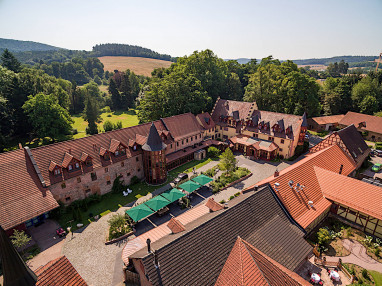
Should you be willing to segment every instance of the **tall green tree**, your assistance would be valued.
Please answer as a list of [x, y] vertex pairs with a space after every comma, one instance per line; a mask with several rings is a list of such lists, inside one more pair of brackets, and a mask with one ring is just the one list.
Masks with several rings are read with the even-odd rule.
[[112, 78], [110, 78], [109, 83], [108, 91], [111, 96], [112, 105], [112, 109], [117, 110], [121, 108], [121, 96], [116, 84], [115, 80]]
[[6, 68], [12, 71], [17, 73], [20, 72], [21, 68], [21, 64], [20, 63], [12, 53], [7, 49], [5, 49], [1, 57], [1, 65]]
[[226, 148], [226, 150], [220, 155], [220, 159], [219, 168], [229, 174], [235, 171], [237, 166], [237, 162], [235, 157], [231, 149], [230, 148]]
[[98, 134], [98, 130], [97, 123], [96, 123], [98, 120], [100, 115], [99, 108], [97, 101], [91, 96], [87, 96], [86, 99], [84, 114], [84, 118], [88, 123], [88, 127], [86, 130], [87, 134], [93, 135], [94, 134]]
[[[365, 77], [353, 86], [352, 93], [352, 99], [354, 108], [358, 111], [363, 112], [367, 112], [368, 114], [372, 114], [377, 111], [382, 109], [382, 90], [380, 85], [377, 79], [373, 79], [370, 77]], [[371, 110], [367, 110], [366, 106], [370, 106], [372, 102], [376, 102], [376, 107]], [[370, 98], [373, 97], [374, 99]]]
[[34, 96], [30, 96], [23, 106], [23, 108], [29, 119], [33, 127], [34, 132], [36, 136], [40, 138], [49, 137], [55, 140], [61, 135], [66, 135], [70, 134], [72, 127], [73, 121], [70, 116], [69, 112], [66, 109], [59, 105], [58, 100], [54, 95], [47, 95], [40, 93]]

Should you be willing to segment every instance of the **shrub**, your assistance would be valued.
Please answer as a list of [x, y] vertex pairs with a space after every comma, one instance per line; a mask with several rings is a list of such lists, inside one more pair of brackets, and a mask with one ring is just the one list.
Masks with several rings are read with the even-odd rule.
[[372, 240], [373, 239], [372, 236], [366, 236], [364, 240], [364, 241], [367, 246], [371, 246]]
[[107, 210], [101, 213], [100, 214], [101, 218], [102, 217], [112, 212], [109, 210]]
[[111, 216], [112, 217], [108, 220], [109, 228], [109, 240], [117, 238], [131, 231], [131, 228], [129, 224], [124, 215], [119, 214], [115, 214]]
[[204, 176], [205, 175], [212, 178], [213, 177], [215, 176], [217, 172], [216, 173], [216, 169], [218, 168], [214, 167], [210, 169], [209, 169], [204, 172]]
[[225, 204], [226, 202], [224, 199], [219, 202], [221, 204]]
[[132, 185], [136, 184], [140, 182], [140, 179], [136, 176], [134, 176], [131, 178], [130, 185]]
[[207, 151], [209, 157], [214, 158], [218, 158], [221, 152], [219, 149], [213, 146], [210, 146]]
[[78, 130], [76, 129], [72, 129], [72, 135], [74, 135], [78, 134]]
[[110, 113], [111, 113], [111, 109], [110, 106], [106, 106], [103, 108], [103, 112]]
[[122, 121], [117, 121], [117, 122], [114, 126], [114, 128], [115, 130], [120, 129], [122, 129]]
[[120, 174], [114, 181], [113, 183], [112, 190], [113, 193], [122, 193], [126, 188], [120, 179], [121, 178]]
[[234, 196], [230, 196], [229, 199], [230, 200], [234, 199], [235, 197]]
[[107, 120], [106, 120], [103, 125], [103, 127], [105, 131], [106, 132], [114, 130], [114, 125], [111, 121]]
[[326, 245], [331, 241], [331, 237], [328, 229], [326, 228], [320, 228], [318, 232], [317, 233], [318, 244], [322, 246]]
[[362, 270], [362, 275], [365, 279], [370, 280], [370, 278], [367, 270], [365, 269]]
[[240, 192], [238, 192], [233, 195], [236, 197], [240, 195]]
[[374, 254], [378, 257], [379, 257], [380, 251], [379, 247], [378, 249], [377, 247], [374, 252]]

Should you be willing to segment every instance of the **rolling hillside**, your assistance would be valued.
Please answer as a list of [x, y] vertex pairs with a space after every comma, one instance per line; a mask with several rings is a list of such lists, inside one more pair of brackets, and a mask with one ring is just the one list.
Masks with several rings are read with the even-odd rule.
[[97, 58], [103, 63], [105, 71], [113, 71], [115, 70], [124, 71], [127, 69], [129, 69], [138, 75], [151, 76], [151, 72], [156, 68], [162, 68], [160, 67], [168, 68], [173, 62], [161, 60], [148, 58], [134, 57], [112, 56], [105, 56]]
[[0, 50], [8, 49], [12, 52], [16, 52], [35, 51], [47, 51], [60, 50], [61, 48], [41, 43], [30, 41], [25, 41], [9, 39], [0, 38]]

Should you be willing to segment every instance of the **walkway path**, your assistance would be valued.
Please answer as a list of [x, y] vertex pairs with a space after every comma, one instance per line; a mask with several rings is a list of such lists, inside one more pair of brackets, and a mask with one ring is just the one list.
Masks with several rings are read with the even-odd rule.
[[374, 270], [378, 272], [382, 273], [382, 263], [378, 262], [369, 256], [367, 254], [366, 248], [362, 244], [357, 241], [347, 239], [343, 239], [343, 246], [351, 252], [351, 254], [347, 256], [341, 257], [326, 256], [327, 261], [338, 261], [340, 257], [341, 259], [343, 263], [351, 263], [359, 266], [366, 269], [370, 270]]

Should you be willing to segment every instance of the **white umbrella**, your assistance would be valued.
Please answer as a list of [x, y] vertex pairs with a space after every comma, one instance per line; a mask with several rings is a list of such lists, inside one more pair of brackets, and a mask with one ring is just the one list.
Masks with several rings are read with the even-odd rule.
[[312, 279], [314, 283], [316, 283], [320, 282], [321, 279], [319, 275], [315, 273], [312, 273], [311, 276], [311, 281]]
[[330, 272], [330, 277], [334, 279], [335, 281], [339, 281], [340, 280], [340, 276], [339, 276], [338, 272], [337, 272], [333, 270], [331, 271]]

